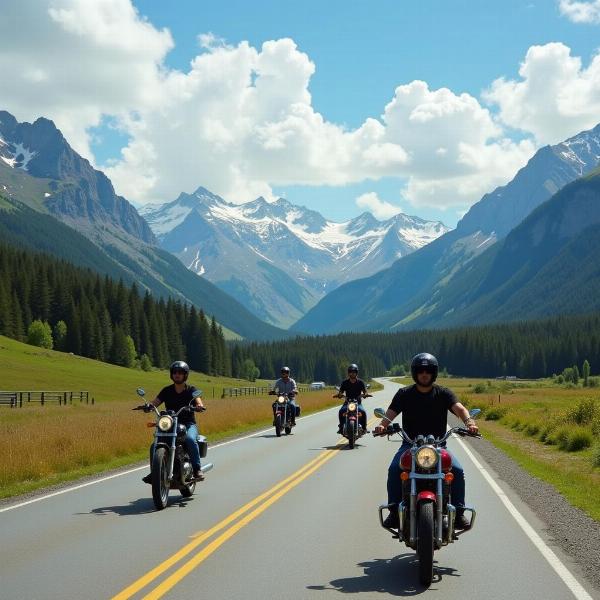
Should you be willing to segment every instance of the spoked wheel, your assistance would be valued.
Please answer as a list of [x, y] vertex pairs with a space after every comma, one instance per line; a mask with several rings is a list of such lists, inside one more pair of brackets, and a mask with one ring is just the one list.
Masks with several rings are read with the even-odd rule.
[[166, 448], [157, 448], [154, 453], [152, 464], [152, 493], [154, 504], [157, 510], [162, 510], [167, 506], [169, 490], [167, 456], [167, 452]]
[[347, 427], [347, 435], [349, 444], [349, 448], [352, 449], [355, 447], [356, 429], [356, 425], [355, 421], [349, 421]]
[[422, 584], [428, 586], [431, 584], [433, 576], [434, 535], [434, 507], [433, 502], [425, 502], [420, 505], [418, 516], [417, 529], [418, 529], [417, 552], [419, 563], [419, 577]]
[[275, 420], [275, 428], [276, 436], [279, 437], [281, 436], [282, 426], [282, 419], [281, 415], [277, 414]]
[[285, 434], [288, 435], [290, 434], [292, 429], [291, 426], [286, 426], [284, 430], [285, 430]]

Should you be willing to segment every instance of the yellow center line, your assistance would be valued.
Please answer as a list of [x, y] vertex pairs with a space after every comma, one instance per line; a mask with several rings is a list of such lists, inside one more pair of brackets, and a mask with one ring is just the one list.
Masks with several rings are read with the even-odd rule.
[[[209, 538], [229, 525], [245, 513], [264, 500], [271, 497], [265, 504], [256, 509], [250, 514], [215, 540], [186, 565], [194, 564], [189, 570], [185, 565], [168, 578], [145, 598], [157, 598], [170, 589], [196, 566], [200, 563], [240, 529], [254, 519], [280, 498], [324, 464], [338, 452], [338, 448], [326, 450], [291, 475], [240, 508], [208, 530], [194, 535], [194, 539], [177, 552], [113, 597], [111, 600], [126, 600], [130, 598], [188, 555]], [[345, 443], [345, 438], [340, 438], [335, 446], [340, 446]], [[374, 419], [368, 422], [369, 426], [378, 419]], [[173, 578], [184, 571], [186, 571], [174, 580]]]
[[218, 549], [222, 545], [244, 527], [259, 516], [269, 507], [308, 477], [336, 455], [339, 450], [326, 450], [319, 462], [315, 464], [296, 479], [280, 490], [251, 512], [219, 536], [172, 574], [153, 590], [145, 596], [142, 600], [155, 600], [160, 598]]
[[205, 532], [198, 532], [197, 536], [172, 556], [166, 559], [150, 571], [113, 597], [111, 600], [126, 600], [131, 597], [178, 562], [184, 558], [196, 548], [213, 535], [226, 527], [246, 512], [310, 468], [333, 450], [328, 450], [323, 452], [292, 474], [252, 500], [237, 510]]

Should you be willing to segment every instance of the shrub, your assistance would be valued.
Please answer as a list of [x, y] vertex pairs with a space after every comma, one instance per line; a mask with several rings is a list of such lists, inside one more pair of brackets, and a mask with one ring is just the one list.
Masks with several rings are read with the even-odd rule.
[[548, 444], [552, 443], [549, 438], [556, 427], [557, 423], [553, 421], [548, 421], [542, 426], [539, 432], [539, 438], [541, 442]]
[[500, 420], [505, 416], [508, 411], [508, 407], [493, 407], [486, 410], [485, 415], [485, 420], [488, 421]]
[[473, 392], [477, 394], [485, 393], [487, 389], [487, 387], [486, 385], [482, 383], [479, 383], [475, 385], [473, 389]]
[[566, 449], [568, 437], [571, 430], [573, 426], [565, 425], [561, 425], [563, 426], [557, 427], [550, 432], [549, 433], [546, 438], [546, 443], [552, 445], [557, 445], [562, 450]]
[[536, 421], [528, 423], [527, 424], [524, 429], [525, 433], [530, 436], [537, 436], [541, 428], [541, 426], [540, 422]]
[[570, 431], [567, 437], [564, 448], [560, 447], [570, 452], [578, 451], [592, 446], [593, 442], [593, 436], [591, 432], [588, 428], [580, 427], [573, 427]]
[[580, 425], [590, 425], [598, 414], [600, 417], [600, 405], [592, 398], [584, 398], [576, 406], [567, 411], [566, 415], [566, 419], [571, 422]]
[[35, 320], [29, 325], [28, 331], [27, 344], [49, 349], [53, 349], [53, 344], [52, 331], [50, 326], [47, 322], [43, 322], [39, 320]]
[[592, 463], [594, 467], [600, 467], [600, 442], [598, 441], [597, 441], [594, 446], [592, 453]]

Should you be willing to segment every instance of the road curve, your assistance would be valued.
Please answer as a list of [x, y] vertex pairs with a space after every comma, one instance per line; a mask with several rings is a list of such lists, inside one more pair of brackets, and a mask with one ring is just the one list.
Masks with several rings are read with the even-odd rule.
[[[382, 593], [397, 596], [421, 595], [455, 600], [467, 598], [577, 600], [599, 599], [598, 593], [577, 575], [577, 568], [554, 547], [550, 551], [543, 538], [535, 539], [542, 528], [536, 518], [494, 477], [493, 468], [476, 455], [477, 440], [468, 441], [468, 449], [455, 439], [449, 444], [464, 466], [467, 478], [467, 501], [479, 509], [476, 528], [436, 554], [434, 582], [427, 591], [418, 584], [414, 553], [379, 527], [376, 507], [384, 501], [387, 466], [400, 441], [364, 437], [355, 450], [349, 450], [336, 433], [336, 408], [300, 419], [293, 435], [276, 439], [273, 429], [210, 449], [210, 459], [216, 466], [189, 500], [172, 491], [167, 510], [155, 512], [148, 487], [140, 481], [146, 470], [137, 470], [26, 504], [7, 505], [0, 510], [0, 597], [6, 600], [132, 598], [222, 599], [273, 598], [324, 600], [355, 592], [362, 598], [381, 598]], [[387, 406], [398, 385], [386, 381], [386, 388], [365, 403], [371, 416], [373, 406]], [[265, 400], [265, 411], [270, 411], [270, 400]]]

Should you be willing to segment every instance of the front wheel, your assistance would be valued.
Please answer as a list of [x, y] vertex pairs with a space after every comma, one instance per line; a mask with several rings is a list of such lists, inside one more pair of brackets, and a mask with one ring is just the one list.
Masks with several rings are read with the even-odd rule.
[[275, 418], [275, 428], [276, 436], [279, 437], [281, 436], [282, 426], [282, 416], [278, 413]]
[[167, 462], [168, 456], [166, 448], [160, 447], [155, 450], [152, 463], [152, 493], [154, 504], [157, 510], [162, 510], [167, 506], [169, 490], [168, 471], [168, 464]]
[[288, 435], [291, 433], [291, 428], [292, 430], [291, 426], [286, 426], [285, 429], [285, 434]]
[[349, 449], [353, 449], [355, 445], [356, 431], [355, 429], [356, 425], [355, 421], [350, 420], [347, 425], [347, 435], [349, 443]]
[[418, 536], [417, 545], [417, 554], [419, 561], [419, 577], [422, 584], [428, 586], [431, 584], [433, 576], [434, 535], [434, 506], [433, 502], [429, 501], [421, 504], [419, 508], [418, 515], [417, 532]]

